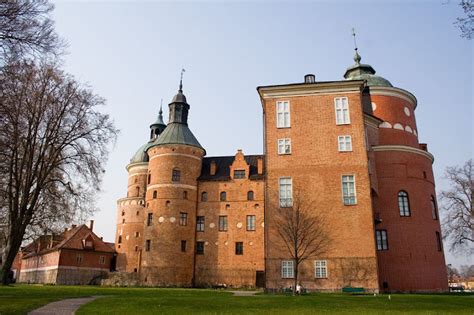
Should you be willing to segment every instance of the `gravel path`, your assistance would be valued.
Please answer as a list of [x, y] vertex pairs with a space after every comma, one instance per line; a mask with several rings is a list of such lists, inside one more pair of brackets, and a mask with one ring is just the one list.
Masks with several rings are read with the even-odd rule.
[[93, 296], [91, 297], [79, 298], [67, 299], [50, 303], [28, 313], [30, 315], [68, 315], [75, 314], [75, 311], [82, 305], [90, 302], [100, 297], [98, 296]]

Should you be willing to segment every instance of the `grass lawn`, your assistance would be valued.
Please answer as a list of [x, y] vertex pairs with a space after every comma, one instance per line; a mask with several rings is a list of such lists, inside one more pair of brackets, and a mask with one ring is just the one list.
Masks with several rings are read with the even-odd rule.
[[389, 301], [387, 295], [379, 295], [375, 297], [370, 295], [324, 294], [314, 294], [303, 296], [268, 295], [264, 294], [247, 297], [237, 297], [226, 291], [195, 289], [124, 288], [110, 288], [87, 286], [42, 286], [14, 285], [16, 286], [0, 287], [0, 314], [24, 314], [31, 310], [53, 301], [67, 298], [98, 295], [103, 297], [81, 307], [76, 314], [153, 314], [162, 313], [185, 314], [193, 313], [232, 314], [246, 314], [250, 313], [273, 314], [314, 314], [318, 313], [331, 314], [407, 314], [474, 314], [474, 294], [448, 294], [430, 295], [400, 294], [392, 295]]

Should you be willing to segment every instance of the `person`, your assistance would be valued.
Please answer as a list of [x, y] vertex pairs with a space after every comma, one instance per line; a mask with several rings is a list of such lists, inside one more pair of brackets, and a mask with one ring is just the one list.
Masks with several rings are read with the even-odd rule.
[[299, 282], [296, 286], [296, 290], [295, 290], [297, 295], [300, 295], [301, 293], [301, 286]]

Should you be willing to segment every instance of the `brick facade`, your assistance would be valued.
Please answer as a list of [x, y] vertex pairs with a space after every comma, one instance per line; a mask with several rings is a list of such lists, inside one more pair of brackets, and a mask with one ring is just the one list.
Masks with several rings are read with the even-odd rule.
[[[418, 143], [418, 132], [415, 118], [416, 98], [407, 91], [393, 87], [388, 80], [376, 76], [372, 66], [360, 64], [360, 56], [356, 54], [356, 64], [347, 70], [344, 81], [298, 83], [257, 88], [262, 103], [264, 130], [264, 155], [246, 155], [240, 150], [233, 156], [207, 157], [187, 126], [188, 105], [182, 91], [182, 86], [170, 105], [170, 124], [144, 147], [139, 150], [128, 166], [129, 182], [127, 197], [119, 200], [116, 242], [119, 255], [118, 270], [138, 273], [142, 285], [179, 286], [223, 286], [246, 287], [265, 286], [267, 290], [279, 290], [293, 285], [293, 277], [283, 273], [283, 265], [291, 259], [279, 233], [278, 218], [290, 199], [298, 197], [310, 204], [311, 212], [323, 217], [328, 227], [327, 235], [331, 242], [327, 251], [302, 263], [299, 270], [299, 282], [305, 289], [322, 291], [339, 291], [344, 287], [362, 287], [369, 291], [447, 291], [443, 249], [438, 247], [437, 237], [441, 237], [432, 169], [433, 158], [425, 145]], [[409, 195], [411, 216], [400, 216], [399, 191], [403, 191]], [[291, 186], [292, 196], [282, 200], [282, 179]], [[287, 116], [279, 116], [278, 110], [288, 111]], [[179, 177], [176, 181], [174, 170], [179, 170]], [[139, 237], [130, 237], [138, 232]]]

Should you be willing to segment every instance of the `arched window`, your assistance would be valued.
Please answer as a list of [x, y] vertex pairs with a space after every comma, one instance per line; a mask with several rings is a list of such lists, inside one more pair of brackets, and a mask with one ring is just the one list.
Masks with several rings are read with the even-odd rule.
[[248, 191], [247, 196], [247, 200], [254, 200], [254, 192], [252, 191]]
[[187, 193], [187, 191], [183, 191], [183, 199], [187, 199], [188, 198]]
[[151, 173], [148, 174], [147, 183], [150, 184], [151, 180]]
[[119, 234], [118, 241], [119, 244], [122, 243], [122, 236], [120, 235]]
[[220, 193], [220, 201], [226, 201], [226, 192], [224, 191]]
[[432, 216], [434, 220], [438, 220], [438, 211], [436, 201], [434, 196], [432, 194], [431, 196], [431, 204], [432, 212]]
[[201, 195], [201, 201], [206, 202], [208, 199], [208, 193], [206, 192], [202, 192]]
[[175, 168], [174, 170], [173, 168], [172, 175], [172, 181], [174, 182], [178, 182], [180, 181], [180, 177], [181, 173], [179, 169]]
[[157, 192], [155, 189], [153, 192], [153, 199], [156, 199], [157, 197]]
[[404, 191], [400, 191], [398, 194], [398, 200], [399, 206], [400, 216], [410, 216], [410, 208], [409, 204], [408, 193]]

